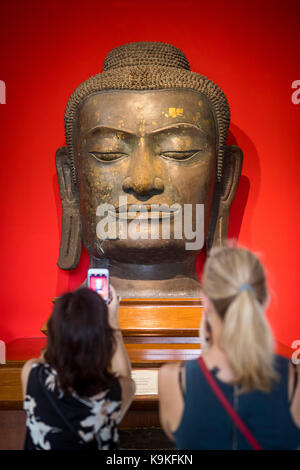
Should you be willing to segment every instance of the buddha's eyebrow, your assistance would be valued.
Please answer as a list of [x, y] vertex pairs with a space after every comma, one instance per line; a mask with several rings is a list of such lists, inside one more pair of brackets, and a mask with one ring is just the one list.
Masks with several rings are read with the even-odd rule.
[[125, 138], [127, 136], [128, 136], [132, 137], [137, 135], [136, 134], [127, 130], [110, 127], [101, 125], [98, 125], [90, 129], [85, 133], [84, 132], [84, 136], [96, 135], [100, 134], [104, 132], [114, 134], [123, 134]]
[[184, 130], [188, 128], [190, 128], [202, 133], [203, 134], [207, 135], [207, 132], [206, 132], [199, 126], [190, 123], [178, 122], [180, 123], [175, 123], [164, 127], [152, 130], [149, 134], [155, 134], [166, 131], [173, 131]]

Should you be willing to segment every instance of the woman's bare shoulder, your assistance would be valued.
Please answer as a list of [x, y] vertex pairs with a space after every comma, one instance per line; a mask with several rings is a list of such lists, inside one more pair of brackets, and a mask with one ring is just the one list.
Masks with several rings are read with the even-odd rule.
[[37, 358], [35, 358], [28, 360], [23, 366], [21, 372], [21, 381], [22, 385], [23, 397], [25, 397], [29, 375], [31, 371], [33, 366], [42, 362], [41, 360]]
[[39, 358], [33, 358], [28, 360], [23, 366], [21, 372], [21, 378], [23, 394], [25, 396], [26, 391], [27, 387], [28, 378], [31, 370], [34, 365], [37, 364], [45, 363], [45, 358], [44, 356], [45, 350], [42, 350]]
[[28, 375], [31, 370], [33, 365], [40, 363], [40, 360], [36, 358], [34, 358], [25, 362], [25, 363], [22, 368], [21, 373], [21, 378], [22, 380], [28, 376]]

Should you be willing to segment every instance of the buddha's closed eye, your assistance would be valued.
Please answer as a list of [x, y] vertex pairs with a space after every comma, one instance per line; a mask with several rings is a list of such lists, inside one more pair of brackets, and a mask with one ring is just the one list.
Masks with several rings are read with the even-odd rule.
[[160, 156], [167, 159], [171, 159], [179, 161], [185, 161], [191, 158], [197, 153], [203, 150], [204, 149], [194, 149], [194, 150], [174, 151], [165, 151], [160, 153]]
[[122, 159], [123, 158], [127, 156], [128, 156], [128, 154], [119, 152], [101, 152], [91, 151], [93, 152], [89, 152], [95, 159], [101, 162], [107, 163]]

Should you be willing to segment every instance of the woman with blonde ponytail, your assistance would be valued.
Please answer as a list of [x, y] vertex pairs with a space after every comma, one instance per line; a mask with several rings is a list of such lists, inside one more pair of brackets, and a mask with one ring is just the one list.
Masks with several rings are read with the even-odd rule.
[[[300, 365], [296, 367], [289, 360], [274, 353], [273, 336], [265, 315], [265, 311], [268, 303], [268, 291], [264, 269], [258, 258], [246, 248], [222, 247], [212, 250], [204, 268], [203, 279], [203, 295], [204, 311], [200, 331], [202, 350], [201, 359], [188, 361], [181, 364], [171, 364], [163, 366], [159, 372], [160, 417], [162, 426], [166, 433], [180, 449], [249, 449], [253, 448], [276, 449], [295, 449], [300, 447], [300, 379]], [[215, 387], [233, 413], [228, 412], [215, 393]], [[243, 432], [240, 421], [247, 432]], [[213, 388], [208, 382], [213, 382]]]

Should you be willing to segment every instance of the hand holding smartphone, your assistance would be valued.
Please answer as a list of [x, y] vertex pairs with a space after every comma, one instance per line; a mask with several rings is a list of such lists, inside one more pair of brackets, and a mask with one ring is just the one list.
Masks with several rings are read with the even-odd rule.
[[108, 269], [93, 268], [89, 268], [88, 271], [88, 287], [96, 292], [100, 295], [101, 295], [107, 305], [109, 301], [109, 295], [110, 291], [109, 284], [109, 273]]

